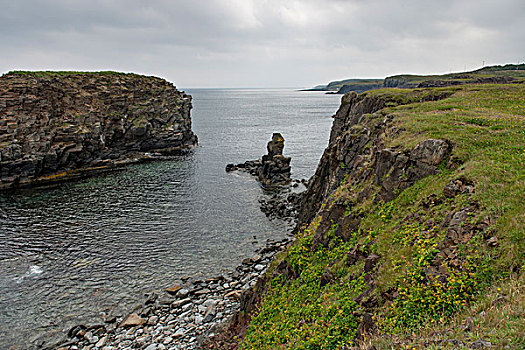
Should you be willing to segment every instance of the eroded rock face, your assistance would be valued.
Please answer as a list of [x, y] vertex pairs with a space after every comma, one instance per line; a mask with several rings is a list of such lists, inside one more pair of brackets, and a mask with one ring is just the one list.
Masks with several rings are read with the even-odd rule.
[[[391, 127], [392, 116], [378, 112], [391, 102], [379, 97], [373, 97], [350, 93], [342, 97], [341, 105], [334, 118], [329, 144], [322, 157], [315, 174], [310, 180], [308, 188], [303, 196], [299, 216], [299, 223], [306, 223], [311, 220], [319, 208], [323, 199], [327, 198], [339, 185], [345, 178], [353, 184], [364, 183], [369, 179], [373, 179], [373, 184], [379, 187], [377, 199], [388, 201], [394, 199], [397, 195], [423, 177], [437, 173], [439, 164], [446, 161], [453, 147], [446, 140], [432, 139], [423, 140], [412, 149], [400, 148], [389, 148], [385, 146], [385, 139], [397, 131]], [[359, 195], [359, 200], [370, 197], [375, 190], [367, 186]], [[449, 96], [447, 94], [433, 96], [437, 99]]]
[[110, 72], [92, 73], [15, 73], [0, 76], [0, 188], [12, 187], [43, 182], [86, 172], [89, 168], [98, 169], [111, 167], [133, 160], [148, 158], [156, 155], [170, 155], [196, 145], [197, 139], [191, 129], [191, 96], [177, 90], [171, 83], [159, 78]]

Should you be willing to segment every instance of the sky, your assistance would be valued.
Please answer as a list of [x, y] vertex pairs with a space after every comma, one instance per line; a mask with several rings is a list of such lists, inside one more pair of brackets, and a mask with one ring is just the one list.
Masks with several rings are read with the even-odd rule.
[[20, 0], [0, 0], [0, 73], [16, 70], [80, 70], [85, 71], [112, 70], [159, 76], [185, 88], [206, 87], [307, 87], [347, 78], [381, 78], [400, 73], [433, 74], [472, 70], [487, 65], [525, 62], [525, 0], [312, 0]]

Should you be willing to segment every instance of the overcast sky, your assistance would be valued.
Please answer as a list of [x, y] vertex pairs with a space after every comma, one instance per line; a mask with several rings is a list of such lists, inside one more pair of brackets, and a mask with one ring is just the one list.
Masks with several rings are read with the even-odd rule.
[[409, 0], [115, 0], [0, 0], [0, 73], [15, 70], [110, 70], [132, 72], [163, 77], [184, 88], [197, 87], [307, 87], [339, 79], [357, 77], [382, 77], [402, 73], [432, 74], [475, 69], [483, 65], [525, 62], [525, 0]]

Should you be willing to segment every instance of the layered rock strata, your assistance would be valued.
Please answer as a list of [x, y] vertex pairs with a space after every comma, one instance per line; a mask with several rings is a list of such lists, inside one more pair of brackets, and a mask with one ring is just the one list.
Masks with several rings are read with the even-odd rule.
[[174, 154], [197, 145], [197, 139], [191, 128], [191, 96], [177, 90], [173, 84], [160, 78], [111, 72], [86, 73], [76, 72], [11, 72], [0, 77], [0, 189], [4, 188], [58, 181], [85, 175], [92, 172], [107, 170], [130, 162]]
[[[431, 139], [425, 140], [412, 149], [393, 149], [384, 147], [385, 131], [392, 120], [390, 116], [384, 116], [374, 113], [388, 106], [399, 102], [383, 97], [371, 97], [353, 92], [343, 96], [341, 105], [334, 118], [329, 144], [325, 150], [314, 176], [310, 179], [308, 189], [303, 195], [299, 217], [299, 222], [306, 223], [312, 220], [322, 203], [339, 185], [343, 179], [348, 178], [354, 183], [366, 183], [367, 179], [373, 178], [373, 183], [378, 189], [366, 187], [360, 195], [361, 199], [370, 197], [377, 190], [377, 198], [385, 201], [389, 201], [396, 197], [401, 191], [409, 187], [423, 177], [437, 173], [439, 163], [443, 161], [450, 152], [451, 147], [446, 140], [437, 140]], [[419, 100], [427, 101], [445, 98], [450, 94], [440, 92], [436, 94], [430, 93], [426, 96], [423, 92]]]

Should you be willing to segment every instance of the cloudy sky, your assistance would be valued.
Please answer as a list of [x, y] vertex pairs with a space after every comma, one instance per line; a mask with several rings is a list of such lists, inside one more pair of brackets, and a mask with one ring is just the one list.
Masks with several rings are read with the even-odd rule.
[[525, 62], [525, 0], [407, 0], [115, 0], [0, 0], [0, 73], [15, 70], [113, 70], [139, 73], [163, 77], [184, 88], [197, 87], [307, 87], [338, 79], [356, 77], [381, 77], [401, 73], [431, 74], [474, 69], [483, 65]]

